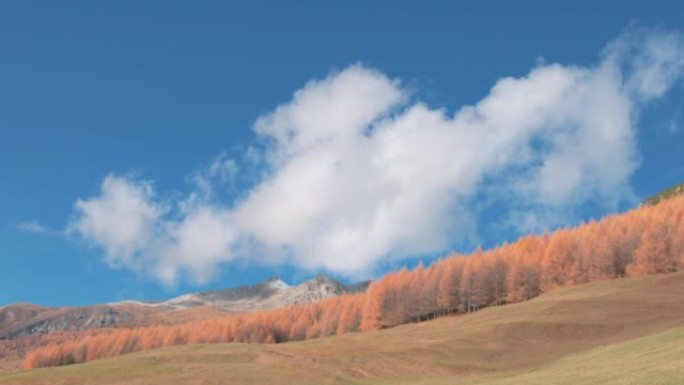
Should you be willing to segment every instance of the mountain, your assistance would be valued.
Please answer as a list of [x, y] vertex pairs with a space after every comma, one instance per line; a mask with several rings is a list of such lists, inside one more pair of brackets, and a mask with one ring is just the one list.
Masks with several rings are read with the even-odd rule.
[[291, 286], [276, 277], [259, 284], [214, 291], [191, 293], [160, 302], [149, 302], [128, 300], [109, 304], [80, 307], [45, 307], [29, 304], [13, 304], [0, 308], [0, 340], [9, 340], [36, 334], [44, 334], [52, 332], [73, 332], [93, 328], [117, 326], [138, 326], [184, 322], [228, 313], [240, 313], [314, 302], [333, 296], [365, 290], [369, 282], [347, 286], [325, 275], [320, 275], [297, 286]]
[[0, 385], [85, 384], [278, 384], [449, 384], [464, 383], [478, 385], [595, 385], [644, 384], [679, 385], [684, 377], [684, 293], [684, 272], [670, 274], [608, 280], [557, 289], [525, 302], [488, 308], [478, 312], [385, 329], [282, 344], [218, 344], [178, 346], [108, 358], [83, 364], [0, 375]]
[[671, 187], [663, 191], [648, 198], [642, 202], [641, 206], [652, 206], [656, 205], [662, 201], [684, 193], [684, 182], [679, 184]]
[[37, 347], [78, 338], [78, 333], [86, 330], [113, 327], [135, 327], [176, 324], [218, 317], [231, 313], [238, 313], [277, 308], [297, 304], [310, 303], [341, 294], [363, 291], [368, 287], [368, 281], [352, 285], [345, 285], [325, 275], [319, 275], [297, 286], [291, 286], [276, 277], [259, 284], [213, 291], [190, 293], [164, 301], [157, 302], [128, 300], [115, 303], [78, 307], [47, 307], [24, 303], [11, 304], [0, 308], [0, 372], [15, 370], [27, 352]]
[[134, 316], [131, 312], [109, 306], [94, 306], [75, 308], [49, 308], [26, 304], [15, 304], [0, 308], [0, 339], [13, 339], [38, 333], [42, 334], [59, 331], [76, 331], [96, 327], [106, 327], [128, 323], [133, 320]]
[[211, 306], [229, 312], [246, 312], [256, 310], [261, 310], [314, 302], [335, 296], [363, 291], [367, 288], [369, 281], [347, 286], [325, 275], [319, 275], [314, 278], [297, 286], [291, 286], [277, 278], [271, 278], [260, 284], [244, 286], [229, 289], [186, 294], [166, 301], [155, 303], [139, 303], [140, 305], [162, 307], [174, 309], [184, 309], [205, 306]]

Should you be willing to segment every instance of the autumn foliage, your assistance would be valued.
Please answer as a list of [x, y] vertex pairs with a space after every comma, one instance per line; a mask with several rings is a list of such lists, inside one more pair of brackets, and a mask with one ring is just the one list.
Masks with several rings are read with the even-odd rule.
[[675, 272], [684, 262], [684, 195], [663, 202], [653, 207], [642, 207], [621, 215], [609, 216], [598, 222], [590, 221], [572, 229], [561, 229], [550, 234], [523, 237], [519, 241], [484, 252], [479, 250], [468, 256], [452, 255], [425, 267], [421, 265], [412, 270], [402, 269], [373, 282], [365, 293], [346, 295], [311, 304], [266, 311], [227, 316], [175, 325], [93, 330], [83, 333], [76, 339], [41, 347], [26, 356], [23, 367], [30, 368], [78, 363], [109, 356], [181, 344], [230, 342], [277, 343], [389, 327], [451, 314], [471, 312], [482, 308], [527, 300], [557, 287], [628, 276]]

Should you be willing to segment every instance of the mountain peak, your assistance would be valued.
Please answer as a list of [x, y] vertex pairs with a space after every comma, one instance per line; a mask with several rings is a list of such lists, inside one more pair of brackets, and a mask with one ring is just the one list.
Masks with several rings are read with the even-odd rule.
[[266, 285], [271, 288], [278, 290], [282, 289], [286, 289], [290, 287], [286, 282], [277, 277], [271, 277], [266, 281]]
[[319, 282], [337, 282], [336, 280], [329, 276], [321, 273], [322, 274], [317, 274], [312, 280]]

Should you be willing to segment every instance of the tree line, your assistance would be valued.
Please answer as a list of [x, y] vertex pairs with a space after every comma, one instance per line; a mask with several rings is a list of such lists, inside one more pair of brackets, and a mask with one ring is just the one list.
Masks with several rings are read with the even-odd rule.
[[434, 262], [425, 268], [422, 264], [411, 270], [404, 268], [371, 283], [366, 292], [327, 299], [319, 302], [278, 309], [226, 316], [174, 325], [92, 330], [84, 332], [71, 340], [40, 347], [27, 355], [22, 366], [26, 369], [83, 362], [109, 356], [182, 344], [239, 342], [258, 343], [278, 343], [389, 327], [454, 314], [468, 313], [485, 307], [525, 301], [554, 288], [600, 280], [648, 274], [677, 272], [684, 261], [684, 195], [670, 199], [652, 207], [641, 207], [620, 215], [608, 216], [599, 221], [590, 221], [573, 228], [564, 228], [551, 233], [526, 236], [511, 244], [505, 244], [488, 251], [477, 250], [468, 256], [453, 254]]

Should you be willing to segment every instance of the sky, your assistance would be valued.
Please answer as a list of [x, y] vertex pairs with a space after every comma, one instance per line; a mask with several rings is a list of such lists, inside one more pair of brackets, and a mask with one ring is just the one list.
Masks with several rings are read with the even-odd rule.
[[556, 2], [432, 1], [417, 2], [297, 1], [292, 2], [70, 1], [24, 1], [0, 3], [0, 306], [16, 302], [72, 306], [132, 299], [163, 299], [187, 292], [257, 283], [275, 275], [293, 284], [323, 272], [348, 283], [379, 276], [390, 270], [431, 261], [453, 251], [466, 254], [478, 246], [486, 248], [527, 235], [631, 209], [645, 197], [684, 180], [684, 5], [675, 1]]

